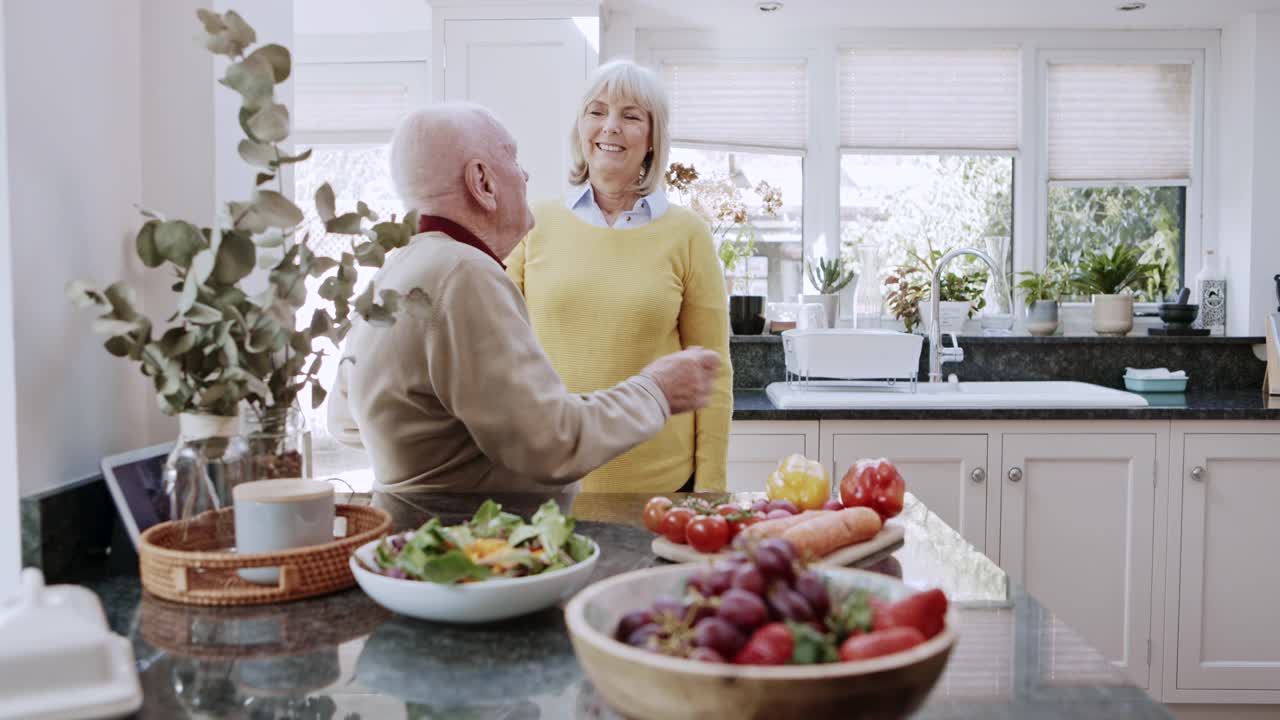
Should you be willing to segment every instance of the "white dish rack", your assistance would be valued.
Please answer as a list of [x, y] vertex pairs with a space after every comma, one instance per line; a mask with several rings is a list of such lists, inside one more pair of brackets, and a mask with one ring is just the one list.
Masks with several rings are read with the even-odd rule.
[[[855, 329], [795, 329], [782, 332], [787, 387], [807, 387], [816, 379], [852, 385], [872, 384], [891, 387], [904, 383], [912, 393], [916, 390], [923, 336], [887, 330]], [[831, 386], [831, 382], [822, 382], [823, 386]]]

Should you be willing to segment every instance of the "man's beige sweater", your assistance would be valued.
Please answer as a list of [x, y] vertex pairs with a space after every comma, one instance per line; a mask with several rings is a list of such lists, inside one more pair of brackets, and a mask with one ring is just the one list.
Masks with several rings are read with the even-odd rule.
[[372, 460], [377, 490], [396, 492], [462, 491], [471, 492], [550, 492], [577, 479], [660, 431], [671, 413], [665, 396], [653, 379], [640, 374], [601, 392], [570, 395], [534, 336], [520, 292], [498, 263], [484, 253], [436, 231], [415, 236], [410, 244], [392, 254], [373, 279], [377, 291], [423, 289], [432, 301], [429, 313], [400, 312], [394, 326], [376, 327], [357, 320], [348, 337], [327, 415], [331, 434], [345, 444], [367, 448]]

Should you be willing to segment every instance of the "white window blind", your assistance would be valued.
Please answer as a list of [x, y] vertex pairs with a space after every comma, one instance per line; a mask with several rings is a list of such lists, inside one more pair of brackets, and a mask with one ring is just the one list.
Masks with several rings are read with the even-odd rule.
[[350, 139], [380, 142], [388, 141], [401, 119], [413, 109], [427, 103], [428, 68], [425, 62], [365, 62], [361, 63], [321, 63], [299, 64], [295, 66], [295, 92], [293, 123], [295, 135], [308, 141]]
[[1050, 180], [1188, 180], [1191, 175], [1193, 142], [1191, 108], [1192, 65], [1188, 64], [1050, 64], [1048, 68], [1048, 167]]
[[857, 49], [843, 51], [840, 58], [839, 77], [841, 145], [847, 148], [897, 148], [904, 149], [1009, 150], [1018, 148], [1019, 72], [1017, 49]]
[[808, 122], [808, 91], [805, 62], [801, 60], [753, 61], [717, 60], [713, 61], [666, 61], [661, 64], [662, 75], [670, 97], [671, 136], [674, 143], [699, 143], [803, 150], [807, 142]]

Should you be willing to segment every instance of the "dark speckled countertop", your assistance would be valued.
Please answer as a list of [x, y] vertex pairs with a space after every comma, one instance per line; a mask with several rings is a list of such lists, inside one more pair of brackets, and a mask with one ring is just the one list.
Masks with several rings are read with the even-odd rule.
[[[479, 627], [450, 626], [405, 618], [381, 609], [356, 588], [326, 597], [284, 604], [225, 609], [180, 606], [142, 595], [136, 577], [116, 576], [89, 586], [103, 599], [113, 630], [131, 637], [146, 699], [137, 718], [169, 720], [187, 718], [410, 719], [504, 720], [617, 719], [586, 681], [572, 651], [558, 609]], [[1171, 718], [1167, 711], [1134, 686], [1031, 596], [1009, 583], [1004, 572], [911, 497], [901, 518], [907, 529], [906, 545], [870, 569], [897, 575], [916, 587], [942, 587], [960, 610], [960, 641], [929, 701], [916, 717], [930, 719], [1016, 718], [1034, 720]], [[604, 550], [595, 578], [659, 563], [649, 551], [650, 535], [638, 524], [646, 495], [580, 495], [572, 506], [582, 531], [596, 539]], [[472, 514], [477, 496], [435, 496], [415, 500], [416, 507], [392, 501], [397, 528], [414, 527], [431, 513], [452, 521]], [[539, 497], [499, 497], [506, 508], [527, 515], [536, 507]]]
[[734, 393], [733, 420], [853, 420], [868, 419], [891, 420], [1187, 420], [1280, 420], [1280, 397], [1269, 398], [1258, 391], [1225, 390], [1179, 393], [1154, 393], [1142, 394], [1151, 405], [1144, 408], [1084, 409], [1080, 408], [1034, 409], [987, 408], [979, 409], [863, 409], [847, 410], [779, 409], [775, 407], [763, 389], [736, 389]]

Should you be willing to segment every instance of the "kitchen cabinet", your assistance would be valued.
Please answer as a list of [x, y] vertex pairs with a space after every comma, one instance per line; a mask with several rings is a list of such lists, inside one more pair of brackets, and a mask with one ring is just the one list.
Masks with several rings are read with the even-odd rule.
[[1176, 644], [1167, 643], [1172, 656], [1165, 664], [1176, 671], [1172, 679], [1166, 670], [1166, 688], [1181, 701], [1280, 702], [1280, 625], [1275, 602], [1280, 595], [1280, 568], [1272, 555], [1280, 545], [1280, 523], [1276, 522], [1276, 507], [1280, 507], [1280, 432], [1238, 432], [1261, 427], [1201, 422], [1185, 426], [1174, 434], [1172, 525], [1170, 535], [1169, 623], [1176, 623]]
[[927, 507], [978, 549], [986, 551], [987, 543], [988, 491], [988, 435], [980, 432], [925, 432], [926, 424], [898, 433], [886, 433], [884, 423], [869, 424], [858, 421], [823, 421], [823, 460], [831, 471], [835, 484], [859, 459], [887, 457], [891, 459], [908, 481], [908, 491], [920, 499]]
[[765, 491], [767, 479], [780, 460], [792, 454], [800, 454], [814, 460], [819, 460], [818, 421], [734, 421], [731, 427], [727, 468], [727, 489], [732, 492]]
[[1150, 686], [1149, 649], [1158, 435], [1153, 432], [1078, 434], [1065, 432], [1026, 434], [1005, 432], [1001, 437], [999, 562], [1013, 580], [1023, 586], [1143, 688]]

